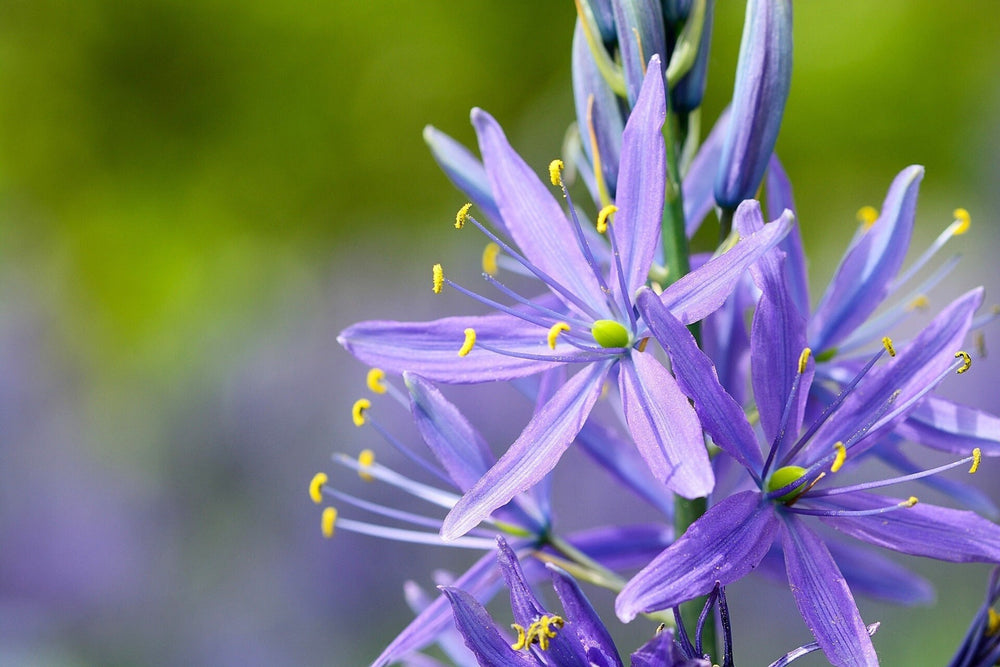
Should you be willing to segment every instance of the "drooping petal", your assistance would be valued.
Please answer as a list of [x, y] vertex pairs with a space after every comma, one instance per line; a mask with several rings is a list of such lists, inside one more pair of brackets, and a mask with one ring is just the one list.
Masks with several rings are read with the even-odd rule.
[[767, 552], [775, 536], [778, 522], [772, 504], [764, 500], [758, 491], [744, 491], [731, 496], [711, 508], [676, 541], [629, 581], [615, 601], [616, 615], [626, 623], [640, 613], [669, 608], [711, 591], [717, 582], [724, 586], [743, 577], [755, 568]]
[[[544, 371], [560, 363], [501, 355], [479, 347], [463, 357], [457, 355], [465, 340], [465, 330], [471, 328], [476, 331], [478, 340], [490, 342], [506, 350], [536, 354], [551, 352], [547, 346], [543, 329], [507, 314], [494, 314], [485, 316], [449, 317], [427, 322], [369, 321], [358, 323], [341, 332], [337, 338], [338, 342], [363, 363], [394, 373], [410, 370], [432, 381], [448, 383], [473, 383], [508, 380]], [[564, 345], [564, 351], [572, 355], [575, 348]]]
[[[882, 515], [866, 516], [836, 516], [820, 517], [823, 522], [842, 532], [869, 543], [911, 555], [928, 557], [951, 562], [987, 562], [1000, 563], [1000, 526], [969, 511], [946, 508], [917, 502], [914, 506]], [[903, 499], [889, 498], [867, 493], [856, 492], [824, 497], [823, 506], [835, 509], [858, 510], [876, 509], [902, 503]]]
[[721, 255], [713, 258], [700, 267], [685, 275], [665, 289], [660, 299], [682, 323], [689, 324], [698, 321], [720, 307], [732, 291], [744, 271], [764, 253], [776, 245], [789, 231], [793, 224], [793, 217], [789, 212], [751, 236], [741, 239], [733, 248]]
[[464, 534], [490, 515], [494, 510], [510, 501], [515, 495], [529, 488], [554, 468], [562, 454], [580, 431], [600, 393], [604, 381], [613, 361], [592, 364], [573, 376], [531, 420], [522, 433], [493, 467], [459, 501], [444, 520], [441, 532], [443, 539], [454, 539]]
[[[619, 303], [630, 303], [635, 290], [646, 282], [654, 255], [660, 244], [661, 222], [664, 203], [664, 182], [666, 170], [665, 146], [662, 135], [662, 127], [667, 113], [662, 73], [658, 56], [654, 56], [649, 63], [640, 95], [626, 125], [622, 139], [622, 150], [616, 199], [618, 210], [610, 229], [621, 257], [627, 294], [620, 295]], [[618, 281], [613, 281], [614, 289], [618, 291]]]
[[569, 634], [574, 635], [578, 644], [586, 656], [590, 667], [621, 667], [622, 663], [610, 634], [576, 581], [561, 569], [550, 563], [546, 565], [550, 571], [555, 590], [562, 604], [565, 615], [566, 624], [562, 630], [563, 635]]
[[823, 542], [795, 516], [785, 516], [781, 522], [781, 537], [789, 583], [799, 611], [831, 664], [845, 667], [878, 666], [878, 660], [868, 632], [845, 580]]
[[497, 207], [482, 163], [465, 147], [446, 134], [429, 125], [424, 128], [423, 136], [434, 158], [445, 174], [458, 189], [462, 191], [477, 208], [482, 211], [486, 219], [506, 234], [506, 229]]
[[658, 64], [662, 68], [661, 60], [666, 53], [665, 34], [663, 21], [662, 8], [658, 0], [611, 0], [614, 9], [615, 25], [626, 84], [629, 104], [634, 107], [637, 103], [648, 62], [652, 56], [659, 55]]
[[677, 494], [690, 498], [707, 496], [714, 484], [714, 478], [697, 415], [679, 388], [673, 376], [650, 354], [633, 351], [620, 365], [619, 381], [625, 418], [636, 445], [656, 478]]
[[556, 199], [535, 173], [512, 148], [498, 123], [485, 110], [473, 109], [471, 118], [477, 133], [485, 167], [495, 199], [507, 229], [522, 253], [533, 263], [579, 298], [589, 303], [603, 304], [602, 292], [593, 272], [576, 240], [576, 233]]
[[[810, 313], [810, 305], [806, 261], [799, 225], [796, 225], [782, 241], [778, 247], [786, 253], [785, 273], [789, 294], [802, 315], [807, 317]], [[766, 181], [767, 202], [769, 218], [775, 218], [785, 209], [796, 212], [790, 181], [776, 154], [770, 159]]]
[[525, 654], [513, 649], [507, 639], [502, 636], [483, 606], [470, 595], [456, 587], [442, 587], [442, 591], [452, 606], [456, 625], [465, 639], [466, 644], [475, 655], [480, 667], [537, 667], [537, 663]]
[[811, 321], [810, 344], [817, 354], [836, 346], [859, 325], [866, 320], [887, 295], [889, 284], [900, 269], [908, 248], [913, 226], [918, 191], [924, 172], [922, 166], [910, 166], [897, 175], [889, 189], [879, 218], [849, 250], [841, 262]]
[[692, 401], [702, 426], [716, 444], [753, 472], [759, 474], [763, 466], [763, 460], [757, 439], [746, 418], [742, 408], [725, 390], [719, 382], [712, 362], [698, 347], [691, 333], [672, 315], [651, 290], [644, 288], [637, 294], [637, 306], [651, 332], [669, 354], [679, 387]]
[[992, 414], [959, 404], [935, 395], [928, 395], [909, 414], [906, 420], [898, 425], [895, 430], [899, 435], [933, 448], [953, 453], [966, 454], [978, 446], [984, 456], [1000, 456], [1000, 418]]

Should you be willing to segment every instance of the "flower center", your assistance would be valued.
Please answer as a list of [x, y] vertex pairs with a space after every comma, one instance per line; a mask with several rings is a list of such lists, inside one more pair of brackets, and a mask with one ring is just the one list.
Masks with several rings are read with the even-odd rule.
[[[806, 469], [799, 466], [790, 465], [779, 468], [771, 475], [766, 484], [766, 488], [768, 492], [776, 491], [797, 481], [806, 473]], [[802, 488], [797, 488], [776, 499], [782, 502], [786, 502], [794, 498], [801, 492]]]
[[594, 339], [602, 348], [609, 348], [628, 347], [630, 340], [630, 335], [627, 329], [623, 325], [616, 321], [612, 320], [603, 319], [594, 322], [591, 332]]

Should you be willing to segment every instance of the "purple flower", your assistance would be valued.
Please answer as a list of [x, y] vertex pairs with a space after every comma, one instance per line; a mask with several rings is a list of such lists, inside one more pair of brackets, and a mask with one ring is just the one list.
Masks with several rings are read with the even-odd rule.
[[[487, 176], [504, 225], [520, 250], [498, 238], [463, 211], [457, 223], [473, 222], [523, 271], [541, 280], [551, 293], [533, 300], [521, 297], [486, 272], [487, 281], [520, 305], [512, 307], [478, 295], [445, 278], [439, 265], [435, 272], [435, 290], [447, 285], [499, 310], [487, 316], [455, 317], [423, 323], [363, 322], [343, 331], [338, 340], [360, 360], [394, 373], [409, 370], [435, 381], [462, 383], [508, 380], [563, 366], [580, 368], [539, 408], [520, 436], [500, 459], [462, 498], [446, 519], [441, 534], [450, 540], [464, 533], [550, 472], [584, 425], [607, 380], [617, 376], [624, 417], [635, 442], [652, 473], [670, 489], [686, 497], [702, 497], [712, 489], [713, 478], [696, 415], [669, 372], [652, 355], [643, 351], [648, 328], [636, 314], [633, 293], [645, 284], [659, 240], [664, 195], [665, 153], [661, 132], [666, 110], [662, 76], [654, 57], [623, 136], [615, 222], [607, 227], [611, 247], [596, 245], [593, 232], [583, 229], [570, 201], [570, 217], [510, 146], [497, 123], [483, 111], [472, 112]], [[791, 229], [790, 215], [783, 217], [669, 286], [659, 298], [684, 323], [696, 322], [720, 306], [743, 271]], [[610, 257], [610, 276], [596, 258]], [[552, 174], [554, 183], [561, 183], [556, 166]], [[598, 223], [612, 211], [605, 208]]]
[[[947, 375], [966, 366], [967, 354], [956, 352], [981, 301], [982, 290], [974, 290], [954, 302], [898, 353], [888, 344], [870, 359], [808, 428], [802, 429], [804, 406], [815, 367], [807, 349], [796, 351], [784, 324], [791, 298], [773, 255], [751, 269], [763, 294], [754, 316], [752, 344], [754, 389], [760, 412], [780, 415], [775, 429], [763, 429], [769, 445], [766, 460], [743, 409], [719, 384], [714, 368], [684, 326], [648, 291], [641, 291], [636, 302], [652, 333], [669, 353], [681, 388], [694, 402], [705, 431], [746, 469], [756, 489], [738, 492], [720, 501], [632, 580], [617, 598], [616, 611], [626, 621], [640, 612], [667, 608], [711, 591], [717, 580], [726, 586], [756, 568], [777, 539], [784, 553], [786, 571], [798, 608], [830, 662], [840, 665], [878, 664], [869, 636], [845, 579], [824, 541], [808, 526], [805, 517], [812, 516], [847, 535], [900, 552], [956, 562], [1000, 562], [1000, 528], [975, 514], [871, 494], [870, 490], [935, 473], [973, 460], [976, 468], [980, 452], [952, 464], [913, 475], [838, 488], [827, 485], [848, 458], [854, 459], [902, 420]], [[762, 223], [758, 206], [747, 201], [735, 212], [738, 229]], [[768, 381], [785, 389], [780, 393], [759, 390]], [[896, 355], [886, 365], [874, 366], [887, 353]], [[791, 383], [784, 382], [786, 365], [791, 371]]]

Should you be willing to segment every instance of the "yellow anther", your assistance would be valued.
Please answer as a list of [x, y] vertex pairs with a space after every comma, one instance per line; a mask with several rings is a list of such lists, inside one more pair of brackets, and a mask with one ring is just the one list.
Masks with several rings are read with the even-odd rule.
[[482, 266], [483, 272], [491, 276], [495, 276], [498, 271], [498, 266], [497, 259], [501, 249], [499, 245], [493, 242], [489, 242], [485, 247], [482, 254]]
[[370, 409], [371, 405], [370, 400], [363, 398], [359, 399], [353, 404], [351, 413], [353, 422], [358, 427], [364, 425], [365, 421], [364, 411]]
[[568, 323], [560, 321], [551, 326], [547, 335], [547, 341], [550, 349], [555, 350], [558, 334], [564, 331], [569, 331], [570, 327]]
[[440, 294], [443, 288], [444, 280], [443, 268], [441, 264], [435, 264], [432, 268], [432, 289], [435, 294]]
[[887, 336], [882, 338], [882, 342], [883, 346], [891, 357], [895, 357], [896, 353], [892, 340]]
[[319, 472], [311, 479], [309, 486], [309, 495], [314, 503], [319, 504], [322, 502], [322, 488], [328, 481], [327, 473]]
[[553, 186], [561, 187], [563, 184], [561, 173], [564, 168], [564, 162], [560, 159], [553, 159], [549, 165], [549, 172], [550, 180]]
[[959, 358], [963, 360], [963, 364], [958, 368], [956, 372], [960, 374], [967, 372], [971, 367], [972, 362], [971, 357], [967, 352], [963, 351], [955, 352], [955, 358]]
[[554, 626], [558, 628], [562, 628], [564, 624], [564, 620], [560, 617], [555, 615], [551, 616], [543, 615], [528, 628], [527, 635], [527, 642], [532, 643], [537, 642], [541, 650], [547, 650], [549, 646], [549, 639], [556, 637], [558, 633], [549, 626]]
[[801, 376], [801, 374], [805, 373], [807, 367], [808, 361], [811, 355], [811, 348], [807, 347], [802, 350], [798, 363], [798, 372]]
[[646, 337], [641, 339], [636, 346], [636, 349], [640, 352], [645, 352], [647, 346], [650, 338]]
[[987, 356], [987, 352], [985, 340], [985, 337], [982, 331], [977, 331], [974, 336], [974, 342], [976, 351], [978, 356], [982, 358]]
[[834, 460], [831, 466], [831, 472], [835, 473], [840, 470], [846, 460], [847, 452], [843, 442], [837, 441], [834, 446], [837, 452]]
[[598, 215], [596, 226], [597, 231], [602, 234], [606, 232], [609, 221], [608, 217], [619, 210], [615, 205], [609, 204], [601, 209]]
[[963, 208], [958, 208], [954, 210], [953, 215], [956, 221], [960, 223], [954, 230], [954, 235], [961, 235], [967, 232], [971, 224], [971, 217], [968, 211]]
[[471, 203], [467, 203], [459, 209], [456, 215], [455, 226], [456, 229], [462, 229], [464, 225], [468, 218], [468, 213], [471, 208], [472, 204]]
[[475, 344], [476, 338], [476, 331], [472, 328], [466, 328], [464, 331], [465, 339], [461, 347], [458, 352], [458, 356], [463, 357], [468, 355], [472, 350]]
[[978, 469], [980, 465], [982, 458], [982, 454], [981, 449], [977, 447], [973, 450], [972, 454], [973, 460], [972, 464], [969, 470], [969, 474], [974, 474]]
[[375, 463], [375, 455], [372, 449], [364, 449], [359, 453], [358, 462], [360, 468], [358, 472], [360, 478], [366, 482], [370, 482], [374, 479], [371, 474], [367, 470]]
[[878, 210], [871, 206], [864, 206], [858, 210], [856, 215], [859, 222], [861, 222], [866, 230], [872, 227], [878, 218], [879, 214]]
[[985, 634], [988, 636], [995, 636], [999, 630], [1000, 632], [1000, 615], [992, 607], [988, 609], [988, 625]]
[[910, 496], [907, 500], [902, 503], [901, 502], [901, 506], [908, 507], [906, 508], [912, 507], [919, 502], [917, 496]]
[[926, 309], [930, 304], [928, 297], [924, 295], [917, 295], [907, 306], [908, 310]]
[[367, 386], [372, 393], [381, 394], [386, 393], [388, 387], [385, 382], [385, 373], [382, 369], [376, 368], [372, 368], [367, 372], [366, 381]]
[[526, 648], [528, 644], [527, 635], [525, 629], [520, 625], [515, 623], [511, 624], [511, 628], [515, 630], [518, 636], [516, 641], [510, 646], [515, 650], [520, 650]]
[[323, 510], [321, 517], [321, 524], [322, 534], [327, 538], [331, 538], [334, 533], [334, 529], [338, 514], [336, 508], [332, 507], [328, 507]]

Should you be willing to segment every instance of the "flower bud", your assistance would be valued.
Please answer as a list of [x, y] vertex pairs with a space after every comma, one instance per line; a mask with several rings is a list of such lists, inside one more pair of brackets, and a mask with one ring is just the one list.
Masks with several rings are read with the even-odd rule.
[[665, 34], [662, 10], [659, 0], [613, 0], [615, 23], [627, 91], [629, 106], [634, 106], [645, 75], [645, 66], [653, 55], [659, 55], [662, 63], [670, 61], [666, 53]]
[[705, 92], [711, 36], [714, 5], [714, 0], [707, 0], [705, 8], [704, 21], [695, 61], [691, 68], [671, 89], [671, 108], [678, 113], [686, 113], [697, 109], [701, 104]]

